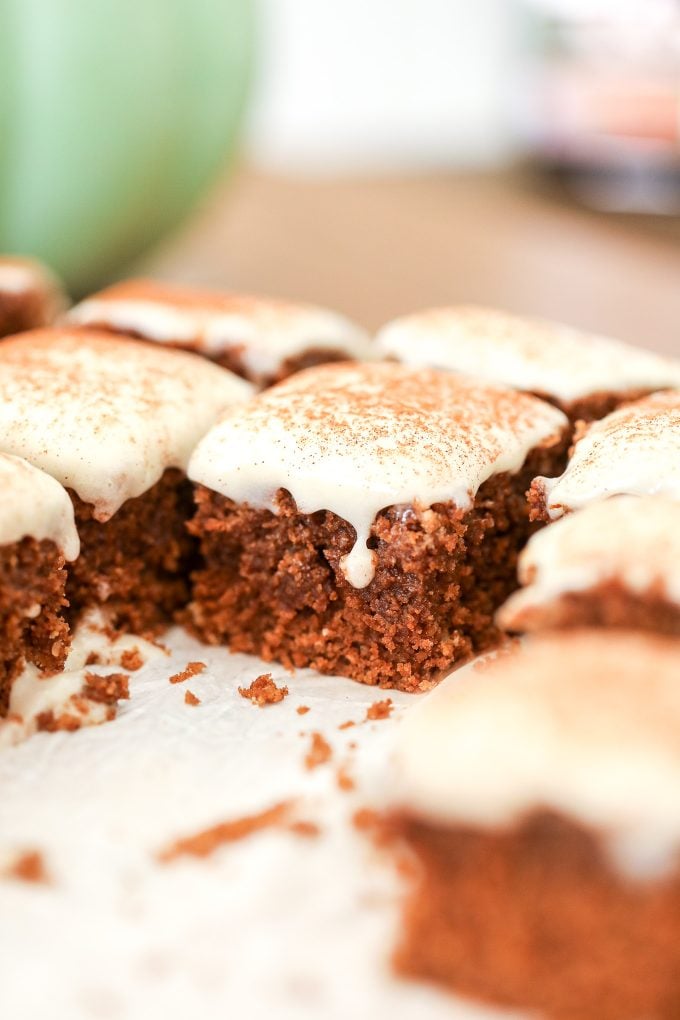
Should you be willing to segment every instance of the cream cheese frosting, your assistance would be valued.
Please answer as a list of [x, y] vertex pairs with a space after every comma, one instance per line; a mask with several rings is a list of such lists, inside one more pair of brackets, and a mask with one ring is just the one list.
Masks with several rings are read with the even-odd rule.
[[68, 321], [73, 324], [103, 327], [113, 330], [134, 333], [148, 340], [195, 346], [199, 352], [214, 358], [231, 349], [237, 352], [246, 370], [254, 377], [275, 376], [287, 359], [300, 355], [311, 349], [338, 351], [348, 358], [367, 359], [372, 355], [372, 346], [367, 333], [343, 315], [320, 307], [240, 294], [230, 294], [177, 286], [148, 280], [131, 280], [112, 287], [87, 299], [70, 311]]
[[35, 260], [21, 257], [0, 256], [0, 293], [22, 294], [36, 291], [41, 297], [43, 304], [43, 321], [40, 325], [48, 325], [66, 308], [67, 302], [62, 286], [54, 273], [43, 264]]
[[377, 512], [392, 505], [414, 504], [423, 507], [450, 500], [463, 510], [469, 508], [480, 485], [493, 474], [518, 471], [532, 448], [557, 441], [568, 423], [561, 411], [535, 398], [464, 377], [427, 370], [415, 371], [396, 364], [328, 364], [301, 372], [260, 395], [236, 413], [228, 412], [199, 444], [189, 463], [189, 478], [233, 500], [275, 510], [274, 497], [279, 488], [289, 490], [302, 514], [328, 509], [350, 523], [356, 531], [356, 543], [341, 565], [349, 582], [357, 588], [366, 587], [374, 575], [373, 555], [366, 545]]
[[196, 356], [106, 335], [64, 330], [35, 330], [0, 343], [0, 450], [29, 460], [93, 506], [98, 520], [107, 520], [128, 499], [146, 492], [170, 466], [185, 469], [193, 448], [225, 407], [249, 397], [253, 387], [229, 372]]
[[594, 501], [618, 494], [641, 495], [661, 495], [680, 500], [680, 390], [652, 395], [620, 409], [591, 425], [577, 442], [565, 472], [556, 479], [538, 478], [533, 485], [544, 495], [548, 514], [554, 520], [567, 512], [581, 508]]
[[377, 334], [376, 344], [383, 353], [408, 364], [465, 372], [522, 390], [543, 394], [565, 403], [600, 392], [623, 392], [660, 389], [680, 385], [680, 362], [614, 339], [581, 331], [559, 323], [516, 316], [496, 310], [473, 306], [455, 306], [431, 309], [399, 318], [385, 325]]
[[602, 834], [617, 863], [639, 875], [665, 867], [680, 844], [680, 652], [676, 641], [654, 635], [575, 631], [529, 638], [521, 648], [485, 663], [463, 667], [405, 716], [400, 727], [389, 782], [401, 807], [436, 824], [497, 828], [511, 825], [533, 810], [551, 808]]
[[680, 501], [651, 496], [618, 496], [591, 504], [576, 513], [568, 515], [536, 533], [520, 555], [518, 566], [519, 579], [524, 588], [512, 595], [496, 616], [499, 625], [509, 630], [524, 630], [541, 625], [541, 611], [566, 595], [584, 592], [615, 580], [621, 587], [638, 596], [653, 592], [680, 607]]
[[19, 541], [25, 537], [31, 537], [39, 541], [52, 540], [62, 552], [66, 560], [75, 560], [79, 553], [79, 539], [75, 524], [73, 506], [67, 492], [54, 478], [20, 458], [0, 453], [0, 491], [4, 494], [0, 504], [0, 545], [8, 545]]

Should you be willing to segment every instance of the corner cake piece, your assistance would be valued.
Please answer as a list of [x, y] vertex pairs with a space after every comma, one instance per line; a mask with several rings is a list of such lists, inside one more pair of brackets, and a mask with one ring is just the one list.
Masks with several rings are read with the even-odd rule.
[[18, 257], [0, 256], [0, 338], [35, 328], [51, 325], [67, 306], [67, 300], [61, 285], [54, 274], [44, 265], [32, 259]]
[[266, 298], [186, 287], [149, 280], [137, 279], [123, 282], [92, 296], [71, 310], [67, 320], [72, 324], [103, 329], [190, 350], [209, 358], [260, 386], [267, 386], [303, 368], [323, 362], [370, 358], [372, 348], [367, 334], [358, 326], [336, 312], [314, 306]]
[[173, 610], [187, 599], [187, 576], [195, 546], [184, 525], [192, 510], [191, 489], [184, 473], [191, 451], [224, 407], [250, 396], [251, 387], [231, 373], [192, 355], [94, 333], [46, 330], [30, 332], [0, 343], [0, 450], [21, 456], [57, 479], [71, 494], [81, 543], [81, 554], [69, 568], [66, 592], [72, 617], [88, 606], [105, 605], [112, 625], [129, 627], [141, 634], [159, 629]]
[[540, 396], [562, 408], [573, 421], [599, 419], [621, 404], [653, 391], [680, 385], [680, 362], [614, 339], [591, 334], [558, 323], [515, 316], [501, 311], [472, 306], [455, 306], [428, 310], [394, 320], [379, 331], [376, 344], [382, 353], [410, 365], [464, 372]]
[[660, 495], [680, 500], [680, 390], [655, 394], [618, 410], [580, 432], [565, 471], [558, 477], [538, 477], [533, 481], [529, 495], [533, 516], [538, 519], [553, 520], [598, 500], [615, 495]]
[[366, 683], [412, 690], [428, 688], [446, 670], [498, 639], [492, 614], [515, 585], [516, 554], [530, 532], [525, 492], [536, 465], [561, 461], [567, 420], [560, 411], [534, 398], [453, 375], [378, 363], [329, 365], [307, 370], [261, 394], [237, 414], [227, 413], [198, 446], [190, 462], [189, 476], [197, 485], [197, 513], [190, 530], [200, 538], [203, 565], [195, 573], [187, 623], [202, 639], [294, 666], [349, 676]]
[[680, 991], [680, 642], [655, 635], [574, 631], [529, 639], [525, 647], [468, 668], [448, 680], [403, 719], [387, 782], [398, 804], [391, 819], [392, 833], [402, 838], [418, 864], [407, 896], [396, 966], [403, 975], [439, 982], [460, 994], [559, 1020], [677, 1020]]
[[72, 505], [67, 493], [53, 478], [19, 458], [0, 454], [0, 485], [3, 495], [0, 505], [0, 718], [7, 713], [11, 688], [27, 661], [42, 670], [56, 671], [63, 668], [70, 642], [68, 623], [64, 615], [66, 571], [63, 564], [78, 557], [79, 545]]
[[517, 632], [590, 625], [623, 627], [656, 631], [680, 636], [680, 502], [657, 496], [617, 496], [590, 505], [557, 521], [533, 536], [519, 557], [518, 576], [524, 588], [513, 595], [497, 614], [497, 625], [508, 631]]

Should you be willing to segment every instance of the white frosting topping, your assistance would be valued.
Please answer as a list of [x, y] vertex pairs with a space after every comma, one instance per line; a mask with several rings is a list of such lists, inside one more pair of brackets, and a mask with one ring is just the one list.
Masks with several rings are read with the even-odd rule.
[[425, 370], [414, 371], [396, 364], [327, 365], [304, 371], [255, 398], [237, 413], [227, 413], [198, 446], [190, 463], [188, 477], [236, 501], [275, 509], [273, 500], [278, 488], [289, 490], [302, 514], [328, 509], [350, 523], [356, 531], [356, 543], [342, 565], [347, 578], [354, 587], [365, 587], [374, 575], [373, 555], [366, 544], [377, 513], [388, 506], [413, 504], [424, 507], [449, 500], [462, 509], [469, 508], [480, 485], [493, 474], [519, 470], [531, 448], [556, 439], [568, 422], [559, 410], [532, 397], [456, 375]]
[[541, 625], [542, 611], [567, 594], [584, 592], [612, 580], [636, 595], [643, 596], [651, 591], [680, 606], [680, 502], [660, 497], [620, 496], [591, 504], [574, 514], [570, 514], [534, 535], [520, 556], [518, 568], [520, 582], [528, 587], [513, 594], [497, 615], [499, 625], [509, 630], [524, 630]]
[[382, 352], [408, 364], [465, 372], [519, 389], [544, 394], [566, 403], [599, 392], [622, 392], [680, 386], [680, 362], [617, 340], [580, 331], [562, 324], [515, 316], [499, 311], [472, 306], [462, 306], [428, 310], [394, 320], [379, 331], [376, 342]]
[[522, 648], [482, 665], [462, 667], [402, 719], [390, 785], [398, 791], [399, 803], [409, 811], [442, 824], [466, 824], [487, 828], [508, 827], [533, 810], [547, 808], [564, 814], [601, 833], [620, 864], [640, 875], [666, 865], [680, 843], [680, 653], [677, 642], [652, 635], [582, 631], [531, 638]]
[[41, 295], [43, 305], [41, 325], [49, 325], [66, 307], [67, 301], [60, 282], [48, 267], [33, 259], [18, 257], [0, 256], [0, 292], [16, 294], [35, 292]]
[[75, 559], [79, 552], [79, 540], [74, 519], [73, 505], [66, 491], [54, 478], [32, 466], [26, 461], [18, 457], [0, 453], [0, 487], [3, 497], [0, 501], [0, 545], [15, 543], [26, 537], [32, 537], [38, 541], [50, 539], [61, 549], [67, 561]]
[[185, 469], [194, 446], [226, 406], [249, 397], [253, 387], [228, 372], [197, 356], [109, 336], [64, 330], [32, 331], [0, 343], [0, 450], [22, 457], [48, 473], [96, 508], [97, 519], [106, 520], [128, 499], [146, 492], [170, 466]]
[[113, 287], [91, 297], [72, 309], [67, 318], [73, 324], [96, 326], [137, 334], [147, 339], [166, 343], [191, 344], [201, 353], [213, 358], [230, 349], [236, 350], [246, 370], [254, 377], [275, 376], [286, 360], [314, 349], [337, 351], [349, 358], [366, 359], [371, 358], [372, 344], [364, 330], [338, 313], [319, 307], [239, 294], [226, 294], [141, 280], [132, 280]]
[[554, 519], [568, 511], [577, 509], [599, 499], [618, 494], [643, 495], [663, 495], [680, 500], [680, 390], [652, 395], [616, 411], [590, 426], [576, 444], [573, 454], [563, 475], [554, 479], [538, 478], [535, 484], [544, 492], [549, 516]]

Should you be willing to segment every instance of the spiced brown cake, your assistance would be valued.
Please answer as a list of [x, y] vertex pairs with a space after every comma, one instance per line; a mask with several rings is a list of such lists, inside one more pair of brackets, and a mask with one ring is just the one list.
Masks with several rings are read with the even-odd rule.
[[375, 344], [384, 354], [415, 367], [429, 367], [464, 372], [538, 395], [562, 408], [573, 421], [599, 419], [621, 404], [649, 392], [680, 385], [680, 362], [617, 340], [588, 333], [558, 323], [516, 316], [501, 311], [474, 306], [455, 306], [431, 309], [394, 320], [379, 331]]
[[583, 626], [608, 626], [651, 630], [680, 636], [680, 501], [660, 496], [615, 496], [589, 505], [575, 513], [571, 513], [535, 534], [519, 557], [518, 576], [523, 588], [512, 595], [496, 616], [499, 626], [512, 632]]
[[568, 421], [560, 411], [530, 396], [447, 373], [414, 371], [395, 364], [340, 364], [310, 369], [263, 393], [235, 413], [228, 412], [196, 448], [188, 473], [197, 486], [197, 511], [190, 530], [199, 538], [203, 564], [194, 574], [187, 624], [203, 640], [299, 667], [350, 676], [365, 683], [414, 690], [427, 688], [446, 670], [498, 640], [492, 614], [515, 585], [516, 555], [530, 532], [525, 492], [537, 464], [561, 462]]
[[191, 509], [191, 488], [183, 473], [194, 446], [225, 407], [250, 395], [251, 387], [231, 373], [193, 355], [137, 343], [129, 339], [62, 329], [30, 332], [4, 341], [0, 348], [0, 450], [21, 456], [57, 479], [70, 493], [81, 542], [81, 553], [69, 568], [66, 589], [71, 619], [88, 606], [105, 605], [110, 623], [142, 633], [157, 630], [187, 597], [187, 578], [194, 554], [194, 543], [184, 527]]
[[361, 328], [338, 313], [315, 306], [241, 294], [232, 294], [141, 279], [133, 279], [120, 283], [90, 297], [72, 309], [67, 318], [71, 324], [107, 330], [193, 351], [211, 359], [260, 386], [267, 386], [303, 368], [323, 362], [369, 358], [372, 351], [368, 336]]
[[404, 717], [386, 782], [398, 804], [389, 826], [409, 850], [414, 862], [396, 958], [398, 972], [409, 977], [436, 981], [465, 996], [559, 1020], [676, 1020], [680, 1001], [680, 683], [680, 642], [655, 635], [574, 631], [530, 639], [524, 649], [499, 656], [494, 663], [469, 667], [448, 680]]
[[51, 325], [66, 306], [66, 298], [61, 285], [52, 272], [36, 260], [20, 257], [0, 256], [0, 338], [35, 328]]
[[65, 615], [66, 561], [72, 561], [78, 556], [79, 546], [72, 505], [65, 490], [51, 477], [19, 458], [0, 453], [0, 485], [3, 495], [0, 505], [0, 717], [5, 716], [9, 707], [12, 685], [26, 663], [31, 663], [41, 670], [54, 671], [62, 669], [71, 641]]
[[580, 431], [571, 456], [563, 473], [557, 477], [538, 477], [532, 484], [529, 496], [534, 518], [553, 520], [596, 501], [616, 495], [661, 495], [680, 501], [680, 389], [651, 395], [609, 414], [603, 419]]

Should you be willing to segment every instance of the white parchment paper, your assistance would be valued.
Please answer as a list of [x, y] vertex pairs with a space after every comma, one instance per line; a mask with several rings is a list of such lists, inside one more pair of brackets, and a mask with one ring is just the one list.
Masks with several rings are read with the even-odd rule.
[[[292, 676], [259, 660], [200, 645], [178, 630], [165, 639], [172, 652], [131, 675], [131, 695], [115, 721], [69, 733], [42, 733], [0, 751], [0, 857], [35, 849], [41, 852], [52, 881], [47, 885], [0, 879], [0, 1017], [9, 1020], [177, 1020], [272, 1017], [323, 1020], [466, 1020], [500, 1015], [465, 1003], [426, 985], [396, 979], [388, 961], [397, 929], [400, 881], [387, 859], [350, 824], [354, 811], [367, 803], [367, 786], [383, 764], [393, 730], [414, 697], [302, 671]], [[319, 838], [305, 838], [279, 828], [266, 829], [200, 860], [185, 858], [161, 865], [155, 854], [177, 839], [296, 797], [295, 816], [319, 824]], [[291, 690], [285, 701], [260, 710], [236, 693], [264, 671]], [[310, 771], [303, 766], [312, 731], [320, 731], [333, 746], [333, 761]], [[339, 731], [338, 725], [350, 719], [362, 722], [370, 704], [389, 695], [396, 706], [391, 718]], [[208, 664], [205, 673], [173, 686], [167, 679], [195, 659]], [[341, 792], [336, 781], [340, 764], [358, 781], [354, 793]], [[202, 700], [197, 708], [184, 704], [187, 687]], [[295, 713], [301, 704], [311, 707], [306, 716]]]

